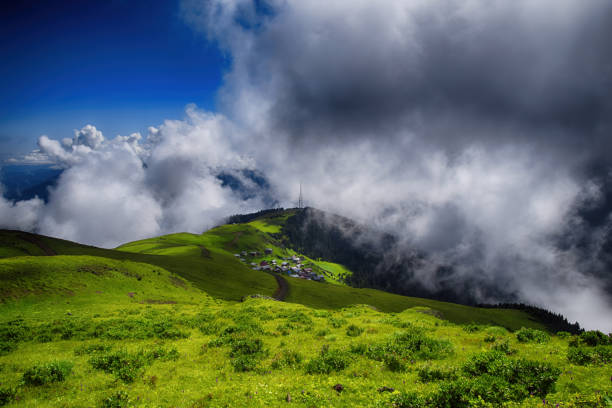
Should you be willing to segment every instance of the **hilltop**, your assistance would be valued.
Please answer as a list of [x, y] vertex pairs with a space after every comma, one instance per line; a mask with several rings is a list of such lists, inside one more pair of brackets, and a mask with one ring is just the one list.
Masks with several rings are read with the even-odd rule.
[[317, 257], [292, 244], [286, 228], [302, 210], [290, 209], [233, 217], [230, 222], [200, 234], [178, 233], [127, 243], [115, 249], [104, 249], [20, 231], [0, 231], [0, 406], [98, 406], [102, 407], [155, 406], [207, 407], [244, 406], [354, 407], [359, 406], [395, 407], [542, 406], [542, 401], [565, 406], [607, 406], [610, 392], [609, 366], [612, 356], [612, 342], [608, 336], [593, 331], [577, 335], [546, 331], [547, 326], [525, 311], [502, 308], [481, 308], [351, 286], [354, 270], [331, 259]]

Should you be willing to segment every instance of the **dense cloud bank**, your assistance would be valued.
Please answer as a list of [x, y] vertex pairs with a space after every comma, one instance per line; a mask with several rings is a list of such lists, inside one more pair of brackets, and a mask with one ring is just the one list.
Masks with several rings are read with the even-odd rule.
[[610, 182], [612, 115], [612, 4], [603, 0], [588, 1], [383, 0], [291, 1], [208, 0], [183, 2], [182, 14], [186, 22], [223, 48], [232, 62], [219, 95], [221, 112], [213, 115], [189, 107], [185, 121], [167, 121], [142, 139], [139, 134], [108, 140], [91, 125], [61, 143], [41, 136], [39, 154], [67, 167], [45, 206], [40, 202], [0, 203], [2, 223], [105, 246], [160, 233], [180, 230], [201, 231], [230, 214], [263, 207], [269, 200], [261, 194], [240, 195], [220, 180], [218, 174], [232, 174], [257, 191], [251, 179], [243, 177], [245, 169], [262, 171], [270, 186], [266, 192], [287, 207], [294, 203], [301, 180], [308, 204], [348, 216], [400, 237], [399, 252], [417, 249], [429, 255], [412, 277], [434, 292], [440, 283], [435, 272], [442, 266], [452, 266], [452, 274], [444, 277], [444, 287], [463, 288], [462, 281], [479, 282], [468, 290], [483, 301], [495, 302], [510, 298], [543, 306], [588, 326], [612, 331], [610, 288], [611, 253]]

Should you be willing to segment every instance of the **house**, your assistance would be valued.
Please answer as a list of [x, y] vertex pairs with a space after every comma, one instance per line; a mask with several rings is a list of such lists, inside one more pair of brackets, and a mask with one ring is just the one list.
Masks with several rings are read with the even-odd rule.
[[257, 264], [253, 262], [251, 262], [250, 265], [253, 266], [257, 266]]
[[242, 251], [241, 254], [241, 256], [246, 257], [247, 256], [247, 252], [246, 251]]
[[241, 255], [239, 254], [234, 254], [234, 256], [240, 258]]
[[304, 271], [308, 273], [312, 273], [312, 268], [304, 268]]
[[273, 253], [273, 249], [269, 248], [265, 248], [265, 254], [271, 254]]
[[264, 260], [260, 262], [260, 266], [263, 266], [261, 267], [269, 265], [267, 261]]
[[282, 262], [281, 265], [282, 266], [284, 267], [288, 265], [288, 262]]

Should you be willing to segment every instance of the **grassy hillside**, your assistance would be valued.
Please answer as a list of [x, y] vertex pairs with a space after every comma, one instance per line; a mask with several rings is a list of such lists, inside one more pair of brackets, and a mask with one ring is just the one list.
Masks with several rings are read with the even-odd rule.
[[533, 407], [537, 406], [610, 407], [612, 348], [606, 336], [553, 336], [535, 329], [508, 331], [522, 326], [541, 327], [524, 313], [511, 310], [482, 309], [390, 294], [380, 291], [288, 278], [290, 288], [287, 303], [253, 297], [236, 303], [243, 295], [257, 293], [269, 295], [277, 288], [273, 276], [247, 267], [233, 253], [272, 248], [276, 258], [291, 253], [273, 236], [250, 223], [217, 227], [201, 235], [175, 234], [129, 243], [115, 250], [105, 250], [56, 239], [8, 231], [0, 233], [5, 257], [0, 262], [0, 405], [11, 407], [266, 407], [286, 406], [307, 407]]
[[[58, 254], [67, 255], [86, 255], [123, 261], [129, 261], [149, 264], [166, 270], [188, 281], [195, 287], [216, 298], [238, 301], [247, 295], [256, 293], [271, 296], [277, 288], [276, 280], [269, 274], [253, 270], [233, 256], [242, 251], [258, 251], [262, 253], [265, 248], [273, 248], [273, 255], [266, 257], [261, 256], [248, 260], [258, 262], [262, 259], [278, 258], [296, 253], [292, 250], [283, 248], [280, 241], [273, 236], [253, 226], [252, 223], [225, 225], [210, 230], [200, 235], [184, 233], [174, 234], [124, 244], [115, 250], [102, 249], [44, 236], [35, 236], [39, 243]], [[287, 278], [289, 285], [287, 301], [317, 308], [340, 308], [356, 304], [368, 304], [384, 312], [399, 312], [407, 308], [418, 306], [432, 309], [432, 313], [456, 323], [472, 322], [486, 324], [495, 324], [514, 330], [524, 327], [543, 328], [541, 324], [535, 321], [526, 313], [514, 310], [484, 309], [425, 299], [396, 295], [374, 289], [361, 289], [297, 279]], [[3, 232], [0, 236], [13, 245], [7, 249], [12, 250], [20, 245], [18, 237], [23, 233]], [[322, 263], [324, 268], [343, 270], [342, 266], [331, 263]], [[36, 252], [40, 248], [34, 247], [32, 251]], [[271, 221], [254, 220], [267, 223]]]

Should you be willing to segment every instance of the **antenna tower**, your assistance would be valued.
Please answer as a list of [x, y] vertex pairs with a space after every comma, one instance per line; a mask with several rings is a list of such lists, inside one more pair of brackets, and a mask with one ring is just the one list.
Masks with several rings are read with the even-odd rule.
[[303, 202], [302, 189], [302, 185], [300, 181], [300, 190], [298, 202], [298, 208], [302, 209], [303, 207]]

